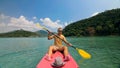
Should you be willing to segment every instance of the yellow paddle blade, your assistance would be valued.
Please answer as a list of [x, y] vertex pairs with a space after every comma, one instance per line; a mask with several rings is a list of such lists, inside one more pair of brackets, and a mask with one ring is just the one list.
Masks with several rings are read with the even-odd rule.
[[48, 29], [42, 26], [38, 23], [36, 23], [36, 26], [43, 29], [48, 30]]
[[90, 59], [91, 57], [91, 55], [85, 51], [81, 49], [76, 48], [76, 49], [81, 56], [85, 59]]
[[41, 28], [40, 24], [38, 23], [36, 23], [36, 26], [40, 28]]

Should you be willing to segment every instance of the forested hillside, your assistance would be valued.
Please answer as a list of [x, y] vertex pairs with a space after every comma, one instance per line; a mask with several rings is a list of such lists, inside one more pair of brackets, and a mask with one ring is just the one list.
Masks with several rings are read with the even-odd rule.
[[98, 14], [98, 15], [85, 19], [75, 22], [71, 24], [70, 24], [64, 28], [63, 32], [65, 36], [100, 36], [115, 35], [120, 35], [120, 8], [116, 9], [108, 10], [106, 11]]

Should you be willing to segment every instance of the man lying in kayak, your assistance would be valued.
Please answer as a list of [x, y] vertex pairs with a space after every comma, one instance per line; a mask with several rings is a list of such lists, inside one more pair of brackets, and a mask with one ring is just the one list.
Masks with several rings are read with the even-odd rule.
[[[53, 51], [63, 51], [64, 56], [66, 57], [64, 59], [65, 61], [68, 61], [69, 60], [68, 49], [67, 46], [65, 46], [62, 44], [62, 40], [64, 40], [65, 42], [67, 42], [67, 44], [68, 46], [71, 46], [72, 44], [68, 43], [65, 37], [64, 37], [64, 35], [62, 34], [62, 28], [58, 28], [58, 30], [57, 31], [59, 32], [56, 34], [56, 36], [55, 35], [51, 35], [51, 32], [48, 33], [48, 40], [54, 39], [54, 44], [50, 46], [48, 50], [47, 60], [51, 60], [51, 55], [52, 55]], [[58, 38], [59, 36], [61, 39]], [[57, 38], [56, 36], [58, 36]], [[62, 40], [61, 40], [62, 39]]]

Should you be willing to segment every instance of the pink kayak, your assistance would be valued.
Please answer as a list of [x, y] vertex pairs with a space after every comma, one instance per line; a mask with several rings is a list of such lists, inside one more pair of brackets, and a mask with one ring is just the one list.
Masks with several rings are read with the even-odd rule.
[[[52, 55], [52, 60], [50, 61], [46, 60], [46, 56], [45, 55], [37, 65], [36, 68], [54, 68], [51, 64], [53, 63], [55, 58], [57, 57], [61, 57], [63, 60], [64, 57], [62, 53], [58, 51], [56, 52]], [[75, 61], [72, 57], [73, 56], [70, 56], [70, 60], [68, 61], [66, 61], [65, 65], [62, 67], [60, 68], [79, 68], [79, 67]]]

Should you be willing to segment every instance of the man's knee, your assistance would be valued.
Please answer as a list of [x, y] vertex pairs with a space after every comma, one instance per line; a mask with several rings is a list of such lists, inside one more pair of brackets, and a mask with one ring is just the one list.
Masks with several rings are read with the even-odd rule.
[[49, 49], [53, 49], [53, 46], [49, 46]]

